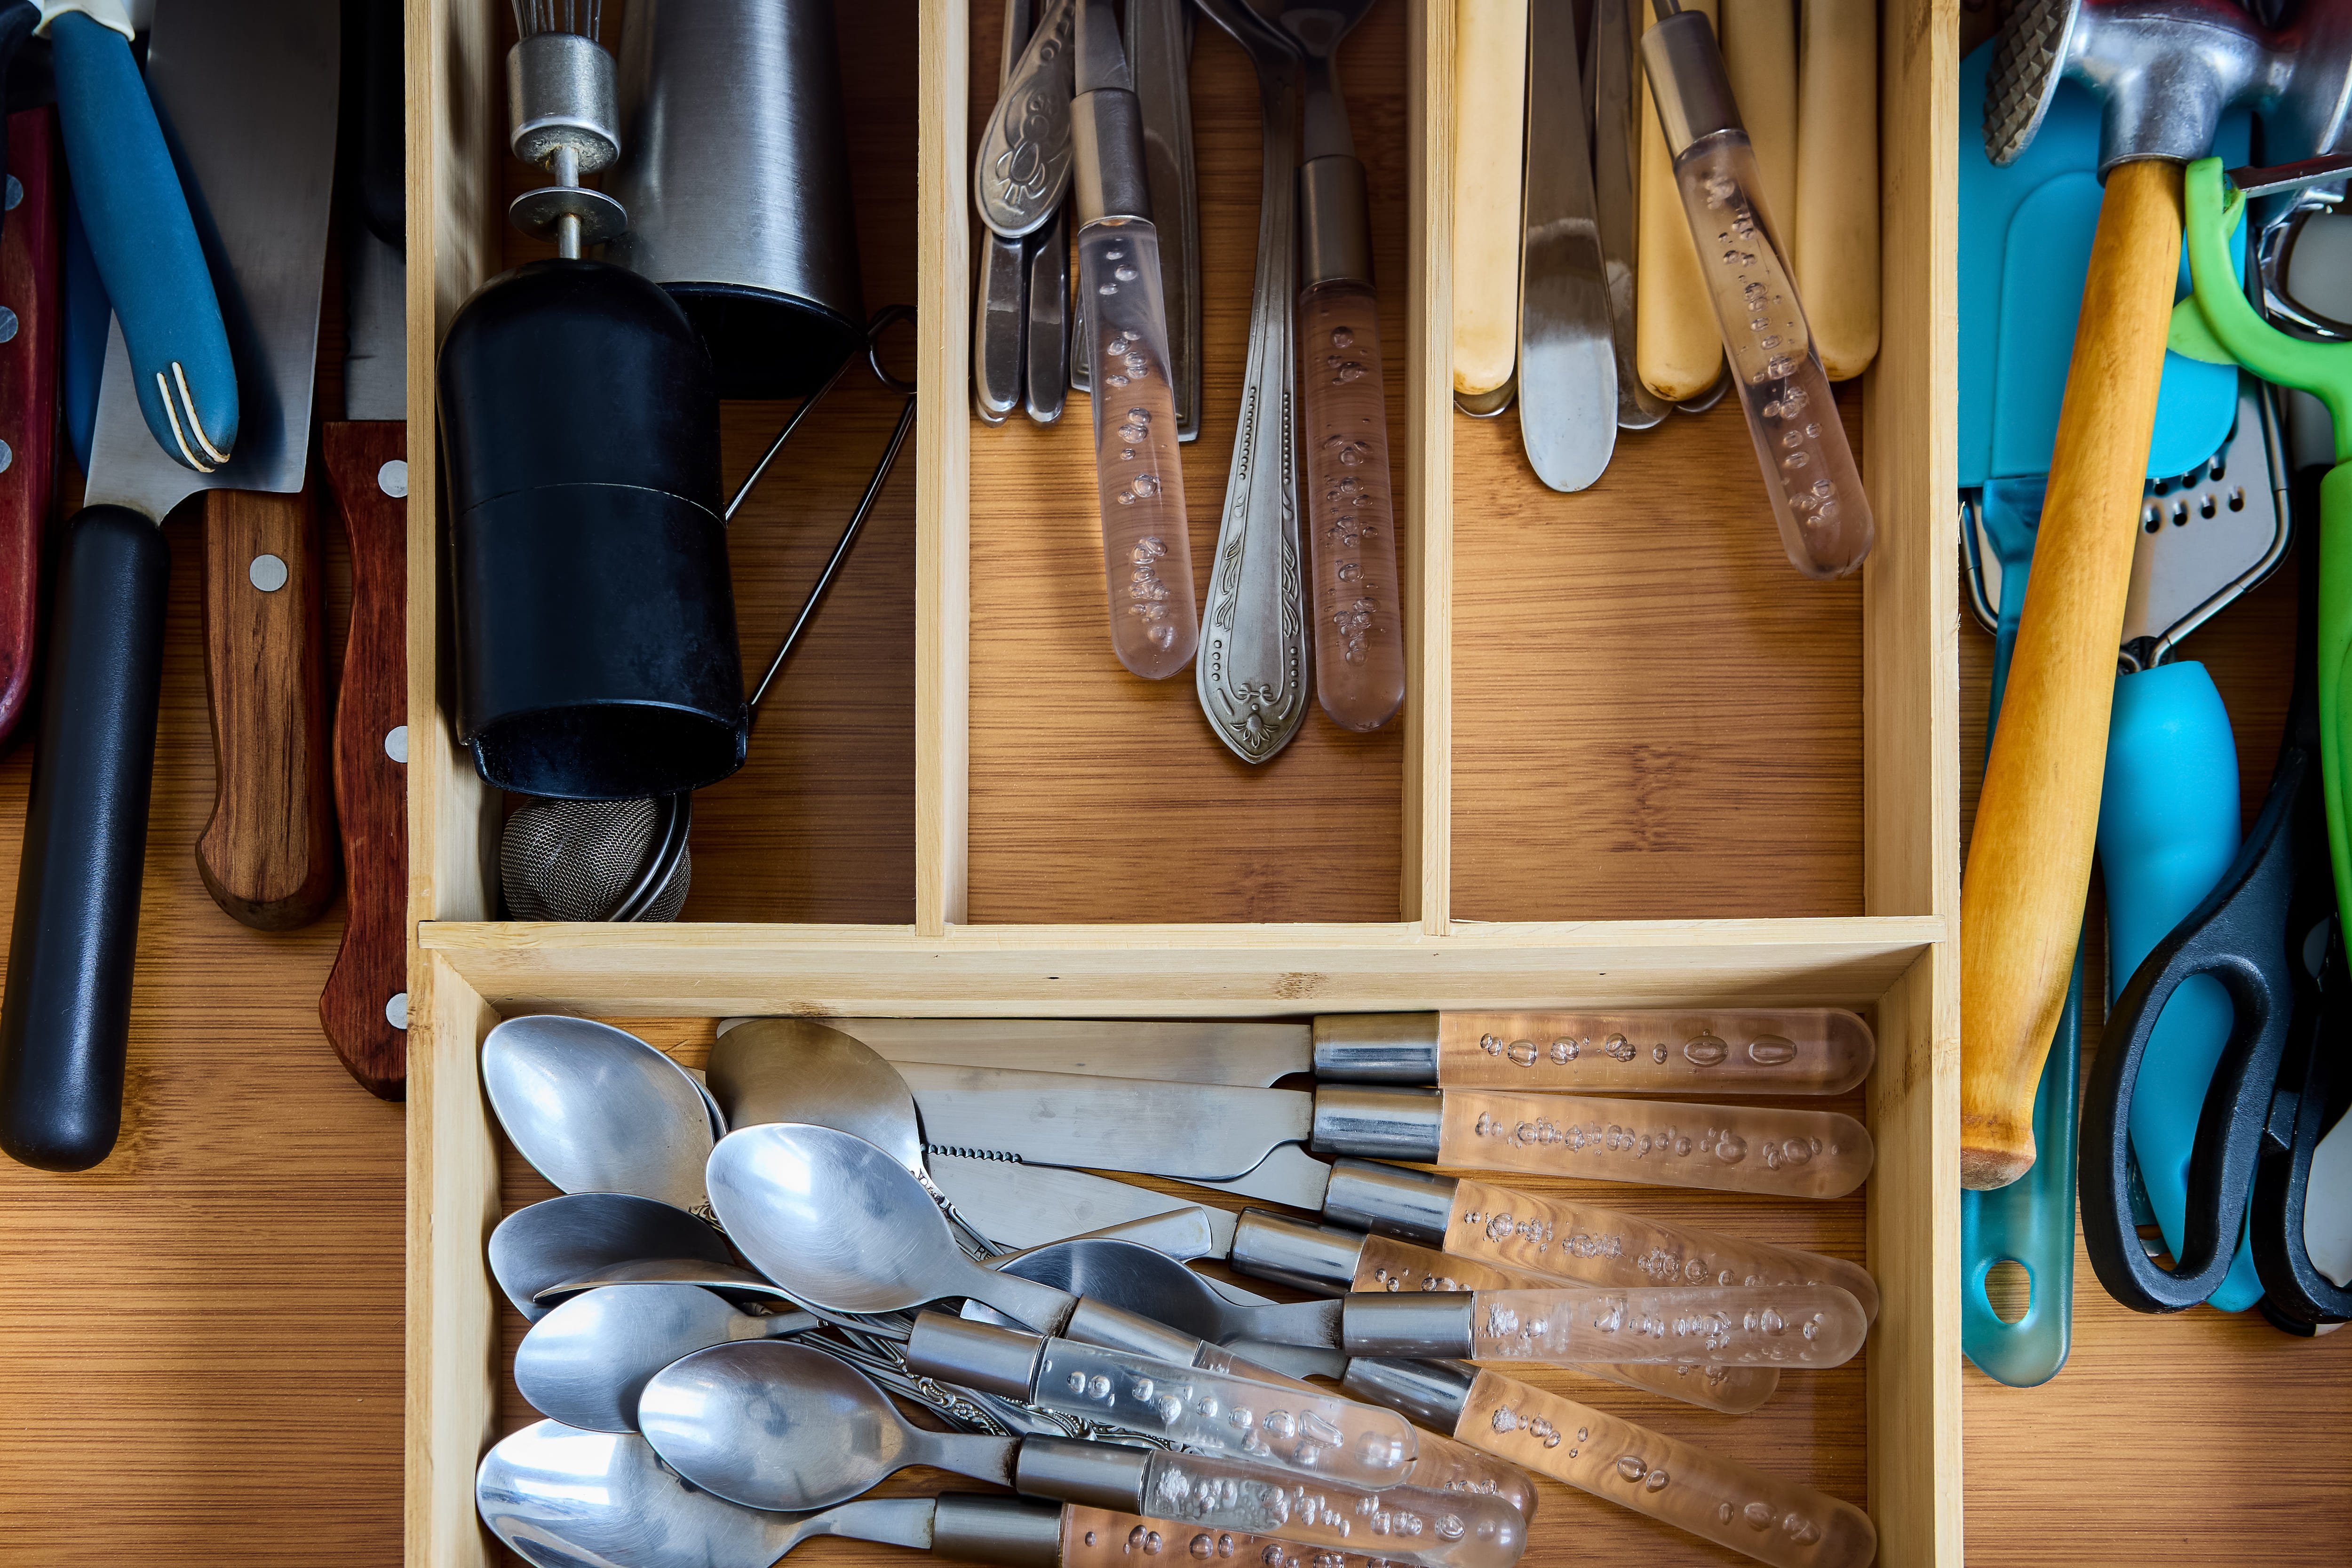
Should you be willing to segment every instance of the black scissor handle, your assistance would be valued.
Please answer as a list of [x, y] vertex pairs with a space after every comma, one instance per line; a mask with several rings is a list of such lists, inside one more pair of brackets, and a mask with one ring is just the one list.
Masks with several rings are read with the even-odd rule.
[[[2296, 803], [2309, 773], [2309, 753], [2291, 748], [2282, 759], [2260, 816], [2237, 858], [2215, 889], [2148, 953], [2124, 990], [2109, 1019], [2084, 1096], [2078, 1177], [2085, 1246], [2101, 1283], [2116, 1300], [2137, 1311], [2155, 1313], [2179, 1311], [2205, 1301], [2225, 1281], [2243, 1227], [2293, 1006], [2284, 936], [2294, 872], [2294, 827]], [[2182, 982], [2200, 973], [2221, 983], [2232, 1003], [2233, 1025], [2206, 1094], [2191, 1159], [2180, 1255], [2169, 1271], [2158, 1266], [2141, 1246], [2132, 1216], [2128, 1129], [2132, 1103], [2150, 1038], [2165, 1006]]]
[[2337, 923], [2329, 920], [2320, 928], [2328, 948], [2317, 995], [2305, 1003], [2309, 1015], [2298, 1016], [2280, 1082], [2273, 1098], [2255, 1177], [2251, 1248], [2265, 1290], [2265, 1310], [2274, 1322], [2284, 1320], [2304, 1331], [2352, 1320], [2352, 1289], [2338, 1286], [2315, 1266], [2308, 1252], [2304, 1218], [2314, 1155], [2326, 1128], [2326, 1111], [2347, 1068], [2345, 993], [2352, 980]]

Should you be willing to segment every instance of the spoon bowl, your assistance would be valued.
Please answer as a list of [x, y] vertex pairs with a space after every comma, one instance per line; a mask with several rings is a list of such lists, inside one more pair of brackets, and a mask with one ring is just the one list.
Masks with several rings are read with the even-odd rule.
[[486, 1455], [478, 1471], [476, 1495], [480, 1518], [498, 1538], [534, 1568], [590, 1568], [593, 1565], [628, 1564], [630, 1568], [707, 1568], [715, 1563], [751, 1568], [773, 1563], [812, 1536], [841, 1535], [920, 1549], [931, 1544], [932, 1499], [867, 1500], [817, 1512], [791, 1515], [753, 1510], [698, 1489], [664, 1468], [654, 1449], [640, 1437], [574, 1430], [554, 1421], [541, 1421], [505, 1437]]
[[789, 1294], [751, 1269], [740, 1265], [713, 1263], [695, 1258], [657, 1258], [634, 1259], [604, 1266], [582, 1277], [541, 1289], [534, 1298], [541, 1306], [552, 1309], [587, 1291], [613, 1285], [652, 1284], [693, 1286], [709, 1291], [736, 1305], [765, 1308], [776, 1303], [793, 1304]]
[[510, 1017], [492, 1029], [483, 1042], [481, 1068], [485, 1089], [501, 1126], [519, 1152], [552, 1184], [566, 1194], [626, 1193], [690, 1211], [705, 1205], [701, 1170], [714, 1144], [712, 1120], [701, 1089], [685, 1069], [639, 1037], [608, 1025], [555, 1014]]
[[619, 1264], [647, 1258], [667, 1258], [681, 1268], [735, 1264], [725, 1237], [683, 1209], [622, 1193], [573, 1193], [516, 1209], [489, 1234], [490, 1275], [517, 1310], [535, 1323], [547, 1315], [550, 1304], [537, 1300], [540, 1292]]
[[637, 1414], [643, 1435], [665, 1462], [696, 1485], [744, 1507], [786, 1511], [823, 1508], [856, 1496], [902, 1468], [926, 1464], [1010, 1486], [1017, 1439], [920, 1431], [908, 1423], [878, 1386], [858, 1372], [809, 1348], [776, 1341], [761, 1341], [699, 1350], [662, 1369], [644, 1385]]
[[688, 1284], [622, 1284], [593, 1289], [566, 1300], [532, 1327], [517, 1351], [513, 1371], [520, 1393], [540, 1413], [576, 1428], [610, 1433], [636, 1432], [638, 1399], [646, 1382], [664, 1367], [700, 1349], [740, 1341], [782, 1337], [818, 1327], [818, 1320], [803, 1311], [761, 1317], [738, 1310], [708, 1290]]

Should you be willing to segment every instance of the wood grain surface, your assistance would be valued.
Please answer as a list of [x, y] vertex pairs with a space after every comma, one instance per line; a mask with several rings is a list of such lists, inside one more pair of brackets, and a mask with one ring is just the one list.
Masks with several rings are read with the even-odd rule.
[[[203, 498], [205, 645], [215, 748], [215, 808], [195, 847], [200, 874], [222, 909], [244, 923], [267, 931], [296, 929], [318, 918], [332, 900], [341, 869], [333, 818], [322, 613], [320, 527], [312, 487], [288, 494], [215, 489]], [[264, 555], [282, 562], [285, 576], [276, 590], [264, 590], [252, 573]]]
[[[1289, 747], [1260, 766], [1241, 763], [1210, 734], [1190, 670], [1156, 683], [1129, 676], [1110, 652], [1087, 397], [1074, 393], [1060, 424], [1042, 428], [1022, 417], [971, 430], [971, 738], [969, 918], [974, 921], [1394, 921], [1400, 917], [1403, 721], [1365, 736], [1340, 731], [1316, 707]], [[1204, 17], [1198, 29], [1191, 79], [1200, 188], [1204, 325], [1202, 435], [1182, 452], [1196, 586], [1206, 583], [1238, 416], [1255, 256], [1261, 163], [1255, 79], [1240, 47]], [[1341, 70], [1356, 145], [1367, 169], [1395, 489], [1403, 494], [1412, 478], [1405, 429], [1407, 99], [1405, 0], [1381, 0], [1346, 42]], [[974, 133], [995, 100], [1003, 8], [981, 0], [971, 6], [970, 102]]]

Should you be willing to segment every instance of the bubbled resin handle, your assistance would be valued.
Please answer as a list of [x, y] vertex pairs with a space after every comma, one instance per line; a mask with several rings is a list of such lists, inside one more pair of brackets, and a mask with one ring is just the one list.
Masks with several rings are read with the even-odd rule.
[[1818, 1198], [1842, 1197], [1868, 1177], [1875, 1152], [1867, 1131], [1854, 1119], [1837, 1113], [1773, 1108], [1447, 1090], [1441, 1113], [1439, 1163], [1453, 1167]]
[[1144, 679], [1162, 679], [1185, 668], [1198, 646], [1199, 627], [1155, 229], [1147, 220], [1115, 217], [1087, 226], [1077, 237], [1079, 291], [1087, 320], [1094, 439], [1113, 647], [1123, 666]]
[[1214, 1529], [1069, 1504], [1063, 1509], [1060, 1568], [1120, 1568], [1160, 1560], [1175, 1565], [1194, 1563], [1233, 1563], [1238, 1568], [1377, 1568], [1379, 1558], [1352, 1552], [1335, 1552], [1239, 1531]]
[[1525, 1521], [1509, 1504], [1496, 1497], [1394, 1487], [1376, 1491], [1284, 1474], [1235, 1459], [1161, 1451], [1148, 1460], [1141, 1500], [1142, 1512], [1180, 1524], [1270, 1536], [1318, 1552], [1358, 1552], [1419, 1568], [1512, 1568], [1526, 1549]]
[[[1878, 1288], [1866, 1270], [1851, 1261], [1558, 1197], [1540, 1196], [1466, 1178], [1458, 1181], [1450, 1201], [1444, 1252], [1463, 1259], [1579, 1282], [1615, 1286], [1832, 1284], [1847, 1290], [1874, 1322], [1879, 1304]], [[1501, 1282], [1473, 1279], [1458, 1288], [1475, 1289]]]
[[1416, 1450], [1414, 1430], [1393, 1412], [1308, 1389], [1277, 1386], [1227, 1373], [1190, 1368], [1116, 1350], [1053, 1338], [1045, 1345], [1033, 1398], [1042, 1407], [1154, 1436], [1200, 1453], [1223, 1454], [1356, 1486], [1375, 1488], [1402, 1482], [1412, 1467]]
[[1524, 1467], [1778, 1568], [1864, 1568], [1875, 1557], [1875, 1527], [1860, 1509], [1810, 1488], [1764, 1473], [1493, 1372], [1485, 1372], [1474, 1382], [1454, 1435]]
[[1826, 1368], [1841, 1365], [1861, 1349], [1868, 1323], [1854, 1299], [1834, 1287], [1709, 1287], [1627, 1290], [1576, 1288], [1475, 1291], [1472, 1300], [1472, 1359], [1560, 1363], [1661, 1363], [1672, 1364]]
[[1675, 177], [1788, 557], [1801, 574], [1820, 580], [1842, 576], [1860, 567], [1874, 539], [1871, 509], [1817, 354], [1790, 265], [1761, 203], [1758, 171], [1748, 139], [1735, 132], [1719, 132], [1695, 143], [1675, 162]]
[[1448, 1012], [1438, 1015], [1438, 1085], [1445, 1087], [1598, 1093], [1675, 1093], [1719, 1096], [1842, 1093], [1860, 1084], [1875, 1061], [1874, 1037], [1866, 1022], [1847, 1010], [1820, 1008], [1681, 1013]]
[[1337, 279], [1303, 290], [1297, 303], [1302, 422], [1313, 569], [1317, 693], [1332, 721], [1350, 731], [1371, 731], [1386, 723], [1402, 706], [1405, 683], [1401, 602], [1376, 295], [1369, 282]]

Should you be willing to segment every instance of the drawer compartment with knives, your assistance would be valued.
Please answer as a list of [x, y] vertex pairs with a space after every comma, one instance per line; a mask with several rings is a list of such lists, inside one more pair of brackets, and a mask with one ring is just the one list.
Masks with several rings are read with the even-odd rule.
[[[1192, 672], [1145, 682], [1104, 657], [1104, 583], [1082, 393], [1055, 427], [974, 416], [975, 153], [1003, 69], [1002, 0], [893, 0], [834, 7], [865, 307], [913, 303], [884, 357], [919, 387], [909, 445], [805, 647], [782, 676], [741, 773], [696, 801], [692, 889], [676, 922], [516, 921], [499, 897], [500, 801], [458, 742], [446, 505], [410, 516], [412, 856], [409, 1560], [434, 1568], [498, 1560], [474, 1510], [473, 1468], [509, 1417], [501, 1337], [515, 1331], [481, 1256], [488, 1228], [541, 1190], [500, 1137], [479, 1086], [480, 1041], [499, 1018], [549, 1010], [624, 1021], [696, 1064], [717, 1020], [743, 1016], [1294, 1020], [1336, 1012], [1747, 1005], [1853, 1007], [1877, 1031], [1877, 1068], [1834, 1104], [1868, 1126], [1878, 1165], [1860, 1194], [1815, 1208], [1711, 1198], [1723, 1226], [1867, 1262], [1884, 1298], [1864, 1362], [1784, 1415], [1761, 1465], [1867, 1504], [1885, 1563], [1958, 1568], [1957, 619], [1951, 445], [1954, 13], [1921, 0], [1882, 17], [1883, 352], [1842, 413], [1865, 462], [1878, 545], [1856, 581], [1803, 583], [1779, 558], [1751, 454], [1729, 407], [1625, 442], [1599, 490], [1570, 498], [1540, 490], [1505, 418], [1482, 425], [1455, 415], [1451, 384], [1453, 185], [1475, 151], [1454, 147], [1454, 6], [1433, 0], [1376, 0], [1342, 51], [1340, 78], [1368, 184], [1403, 598], [1405, 707], [1383, 728], [1353, 735], [1312, 710], [1286, 751], [1250, 764], [1206, 732]], [[506, 198], [538, 180], [506, 147], [507, 7], [482, 0], [410, 0], [411, 384], [426, 402], [448, 324], [486, 279], [545, 249], [500, 237]], [[1202, 433], [1182, 454], [1197, 585], [1216, 537], [1240, 396], [1260, 162], [1249, 62], [1223, 33], [1199, 25], [1192, 76], [1205, 251]], [[739, 517], [729, 538], [748, 687], [794, 610], [890, 433], [899, 397], [857, 371]], [[722, 403], [723, 472], [740, 479], [790, 410], [788, 402]], [[1732, 1561], [1718, 1549], [1649, 1529], [1612, 1540], [1664, 1563]], [[1564, 1538], [1538, 1528], [1530, 1561], [1568, 1562]]]

